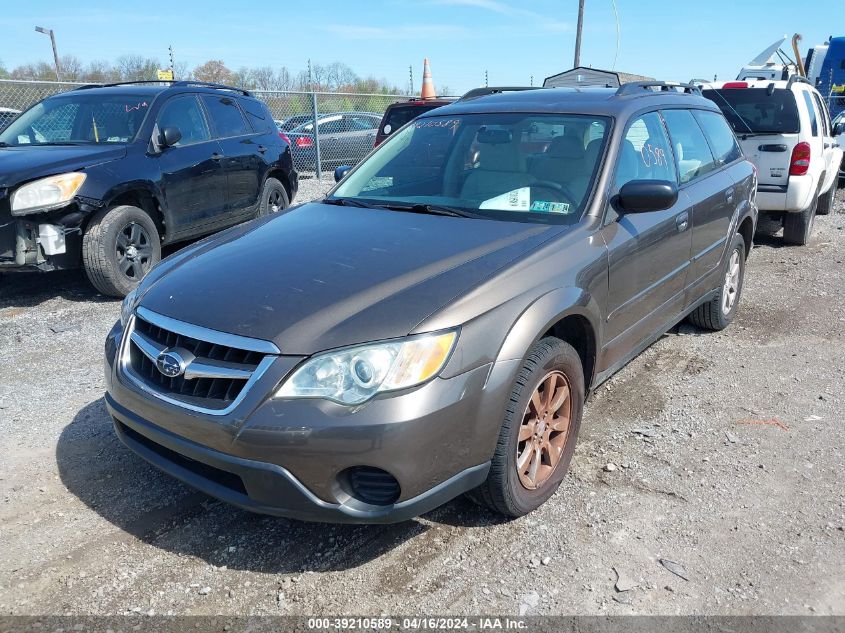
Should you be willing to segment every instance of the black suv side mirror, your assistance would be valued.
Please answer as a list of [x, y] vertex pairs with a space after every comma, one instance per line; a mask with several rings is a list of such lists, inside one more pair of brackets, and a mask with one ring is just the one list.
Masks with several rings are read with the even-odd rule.
[[182, 137], [182, 134], [179, 128], [175, 126], [169, 126], [162, 128], [160, 136], [161, 136], [160, 143], [162, 147], [171, 147], [180, 141]]
[[351, 166], [340, 166], [335, 169], [334, 176], [335, 182], [338, 182], [343, 179], [348, 172], [352, 169]]
[[678, 197], [678, 189], [675, 183], [664, 180], [634, 180], [623, 185], [618, 196], [618, 205], [623, 213], [637, 213], [662, 210], [667, 209], [674, 205]]

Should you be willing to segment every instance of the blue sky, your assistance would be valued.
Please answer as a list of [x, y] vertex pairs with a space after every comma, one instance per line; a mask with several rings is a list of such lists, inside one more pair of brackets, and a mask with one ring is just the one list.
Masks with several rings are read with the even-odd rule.
[[[138, 54], [166, 59], [168, 45], [173, 44], [176, 58], [193, 67], [209, 59], [222, 58], [229, 67], [287, 65], [293, 72], [305, 67], [309, 58], [318, 63], [345, 62], [361, 76], [371, 75], [407, 86], [409, 65], [413, 64], [417, 90], [421, 79], [423, 56], [431, 59], [435, 83], [457, 93], [483, 84], [486, 69], [491, 85], [527, 84], [532, 74], [536, 86], [546, 76], [572, 67], [578, 0], [340, 0], [261, 2], [234, 0], [146, 0], [142, 2], [31, 0], [22, 2], [5, 2], [0, 23], [0, 59], [9, 69], [21, 63], [50, 59], [49, 38], [34, 31], [35, 24], [55, 29], [60, 54], [74, 54], [85, 62], [95, 59], [112, 60], [124, 54]], [[783, 34], [803, 33], [802, 51], [832, 35], [845, 35], [841, 0], [804, 0], [803, 4], [784, 0], [616, 0], [621, 34], [616, 69], [668, 79], [732, 78], [743, 64]], [[587, 0], [581, 64], [610, 69], [616, 55], [616, 24], [611, 0]]]

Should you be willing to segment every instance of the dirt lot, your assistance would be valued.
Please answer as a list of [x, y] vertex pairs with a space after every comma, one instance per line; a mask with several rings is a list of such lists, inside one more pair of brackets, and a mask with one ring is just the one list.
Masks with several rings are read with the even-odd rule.
[[845, 371], [845, 190], [840, 190], [835, 214], [818, 219], [812, 243], [808, 248], [781, 248], [779, 237], [759, 237], [750, 261], [738, 322], [721, 334], [706, 334], [684, 325], [665, 336], [600, 389], [589, 404], [572, 468], [558, 494], [537, 513], [506, 523], [461, 498], [413, 522], [388, 527], [312, 525], [246, 513], [199, 494], [151, 468], [116, 441], [103, 402], [102, 341], [119, 312], [119, 303], [96, 295], [80, 274], [0, 277], [0, 526], [0, 614], [467, 614], [471, 613], [578, 614], [845, 614], [845, 405], [842, 388]]

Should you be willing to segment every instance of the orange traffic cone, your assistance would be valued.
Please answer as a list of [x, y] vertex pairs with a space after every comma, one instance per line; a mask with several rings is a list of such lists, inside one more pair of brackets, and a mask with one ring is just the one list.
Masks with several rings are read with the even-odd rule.
[[422, 84], [421, 97], [423, 99], [435, 99], [437, 96], [435, 90], [430, 68], [428, 59], [424, 58], [424, 63], [423, 80]]

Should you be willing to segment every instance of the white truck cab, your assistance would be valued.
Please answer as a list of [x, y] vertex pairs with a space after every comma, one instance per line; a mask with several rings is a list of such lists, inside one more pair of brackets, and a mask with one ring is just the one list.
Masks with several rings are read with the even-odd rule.
[[803, 245], [808, 243], [815, 215], [829, 213], [833, 203], [843, 152], [835, 137], [842, 130], [834, 130], [823, 98], [806, 78], [794, 75], [787, 80], [750, 79], [736, 81], [708, 83], [701, 86], [703, 95], [717, 104], [735, 131], [745, 155], [758, 169], [757, 203], [760, 211], [783, 219], [784, 239], [789, 244]]

